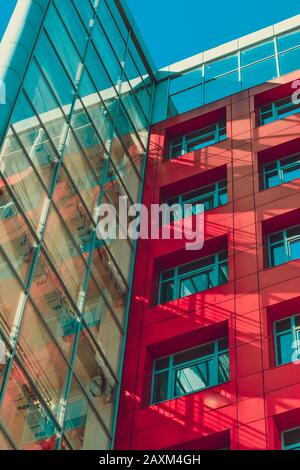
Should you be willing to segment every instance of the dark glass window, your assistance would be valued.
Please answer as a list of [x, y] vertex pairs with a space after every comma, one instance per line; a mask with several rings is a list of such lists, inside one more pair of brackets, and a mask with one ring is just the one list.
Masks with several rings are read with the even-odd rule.
[[204, 210], [207, 211], [218, 207], [228, 203], [228, 199], [227, 180], [222, 180], [212, 184], [172, 198], [166, 201], [169, 208], [179, 206], [179, 211], [166, 210], [166, 216], [164, 221], [167, 223], [172, 222], [181, 218], [199, 213], [199, 205], [204, 205]]
[[300, 153], [294, 155], [280, 159], [270, 163], [266, 163], [263, 167], [264, 185], [264, 189], [270, 188], [291, 181], [295, 179], [300, 178]]
[[300, 103], [294, 103], [291, 96], [269, 103], [260, 107], [259, 112], [260, 125], [264, 125], [297, 113], [300, 112]]
[[191, 295], [222, 284], [228, 281], [228, 256], [227, 251], [224, 251], [205, 258], [164, 271], [160, 274], [160, 278], [158, 298], [158, 304], [160, 304], [173, 300]]
[[288, 363], [297, 361], [299, 357], [300, 347], [300, 315], [297, 315], [275, 322], [274, 327], [275, 342], [276, 362], [277, 365], [287, 364]]
[[300, 225], [288, 229], [268, 235], [268, 257], [269, 267], [277, 266], [284, 263], [295, 260], [300, 258]]
[[154, 364], [152, 386], [151, 403], [156, 403], [186, 395], [198, 391], [229, 381], [229, 362], [228, 341], [227, 337], [222, 339], [180, 352], [162, 359], [156, 360]]
[[192, 132], [175, 138], [170, 141], [170, 147], [169, 158], [171, 159], [176, 158], [189, 152], [196, 151], [204, 147], [217, 143], [226, 139], [227, 138], [226, 127], [226, 122], [222, 121], [212, 125]]

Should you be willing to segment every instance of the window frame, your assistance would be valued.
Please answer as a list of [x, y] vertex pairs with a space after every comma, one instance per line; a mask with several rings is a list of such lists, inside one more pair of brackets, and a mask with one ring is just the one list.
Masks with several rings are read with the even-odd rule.
[[[229, 347], [228, 342], [228, 335], [210, 342], [201, 344], [195, 347], [189, 348], [170, 355], [164, 356], [154, 360], [152, 368], [151, 385], [150, 405], [152, 405], [175, 399], [205, 390], [230, 381]], [[203, 388], [196, 389], [186, 393], [178, 394], [175, 393], [176, 383], [176, 372], [199, 364], [207, 363], [212, 360], [213, 366], [213, 373], [208, 386]], [[199, 347], [213, 345], [214, 349], [213, 353], [204, 355], [198, 358], [182, 362], [178, 364], [174, 364], [174, 358], [178, 355], [198, 349]], [[168, 373], [167, 394], [167, 398], [159, 401], [155, 401], [155, 382], [156, 376], [166, 372]], [[219, 380], [219, 357], [225, 353], [227, 353], [228, 357], [228, 380], [221, 382]], [[164, 359], [168, 359], [168, 366], [160, 369], [156, 370], [156, 363]], [[227, 340], [227, 347], [223, 348], [220, 345], [223, 340]]]
[[[260, 106], [259, 107], [259, 126], [267, 125], [268, 124], [283, 119], [288, 116], [300, 113], [300, 104], [295, 105], [292, 101], [292, 95], [285, 97]], [[293, 109], [282, 114], [278, 114], [278, 112], [290, 107], [293, 106]], [[263, 115], [268, 113], [272, 113], [271, 117], [264, 119]], [[282, 102], [288, 99], [286, 98], [290, 98], [290, 102], [280, 105], [281, 101]], [[263, 108], [268, 106], [268, 109], [264, 111]]]
[[[299, 165], [299, 174], [300, 172], [300, 152], [297, 152], [297, 153], [263, 164], [263, 180], [264, 190], [270, 189], [281, 185], [294, 180], [300, 178], [300, 173], [299, 176], [288, 181], [285, 181], [284, 176], [284, 170], [296, 167]], [[267, 175], [275, 171], [277, 172], [276, 177], [277, 175], [280, 182], [280, 183], [273, 186], [267, 186]], [[298, 162], [296, 162], [284, 165], [284, 161], [297, 156], [298, 154], [299, 158]], [[271, 164], [272, 163], [276, 163], [276, 169], [272, 170], [266, 170], [266, 166]]]
[[[295, 344], [297, 343], [298, 347], [297, 351], [296, 348], [293, 350], [298, 352], [298, 356], [300, 356], [300, 339], [297, 334], [300, 333], [300, 323], [298, 327], [296, 324], [296, 317], [300, 317], [300, 313], [282, 318], [274, 322], [273, 326], [274, 332], [273, 331], [274, 336], [275, 358], [275, 363], [276, 367], [292, 363], [292, 361], [286, 362], [279, 362], [279, 353], [278, 346], [277, 342], [279, 337], [287, 333], [291, 333], [293, 341], [291, 341]], [[276, 331], [276, 325], [280, 322], [289, 319], [290, 321], [290, 328], [279, 332]]]
[[285, 446], [284, 443], [284, 436], [286, 433], [300, 429], [300, 428], [298, 425], [297, 427], [289, 429], [286, 430], [281, 433], [281, 438], [282, 450], [300, 450], [300, 441], [297, 443]]
[[[169, 143], [168, 160], [173, 160], [187, 154], [191, 152], [197, 151], [208, 146], [218, 143], [227, 139], [227, 127], [226, 120], [223, 120], [216, 123], [204, 127], [180, 136], [174, 137], [172, 140], [171, 138]], [[209, 136], [213, 136], [211, 140], [202, 144], [196, 149], [188, 150], [188, 145], [200, 139], [204, 139]], [[174, 149], [181, 149], [180, 155], [173, 155]], [[172, 144], [175, 139], [180, 139], [180, 143]], [[208, 131], [207, 130], [213, 127], [214, 125], [214, 130]], [[190, 135], [196, 135], [193, 137], [189, 138]]]
[[[208, 289], [222, 285], [225, 283], [220, 283], [220, 270], [224, 265], [228, 268], [228, 250], [222, 250], [222, 251], [200, 258], [194, 261], [182, 264], [172, 268], [166, 269], [160, 272], [159, 277], [159, 286], [157, 300], [157, 305], [161, 305], [165, 303], [183, 298], [196, 293], [205, 291], [206, 289], [202, 291], [195, 291], [195, 293], [182, 296], [180, 295], [181, 281], [191, 276], [204, 273], [208, 273], [212, 271], [216, 272], [218, 280], [216, 286], [207, 287]], [[198, 261], [200, 262], [213, 257], [214, 257], [214, 263], [206, 265], [202, 267], [185, 272], [186, 273], [179, 274], [179, 270], [184, 267], [194, 263]], [[161, 302], [162, 296], [162, 290], [163, 284], [169, 283], [170, 281], [174, 281], [173, 295], [173, 299]], [[169, 271], [173, 271], [173, 275], [169, 276], [165, 279], [162, 279], [163, 275]], [[227, 254], [227, 259], [220, 259], [220, 256], [225, 253]], [[229, 278], [229, 273], [227, 273], [227, 282]]]
[[[286, 228], [286, 229], [270, 233], [267, 238], [268, 258], [268, 268], [272, 268], [277, 267], [286, 263], [294, 261], [300, 258], [292, 258], [290, 255], [290, 246], [289, 242], [299, 240], [300, 242], [300, 224], [297, 224], [297, 225]], [[283, 262], [278, 264], [272, 264], [272, 256], [271, 247], [283, 242], [286, 258], [287, 259]], [[299, 234], [295, 236], [288, 237], [286, 233], [290, 230], [295, 229], [295, 228], [299, 228]], [[270, 237], [271, 237], [278, 234], [282, 234], [282, 242], [277, 241], [272, 243], [270, 241]]]
[[[196, 204], [204, 204], [204, 211], [206, 212], [225, 205], [228, 204], [228, 189], [227, 178], [224, 178], [212, 183], [187, 192], [171, 198], [167, 199], [166, 202], [169, 208], [177, 204], [181, 207], [178, 216], [174, 217], [175, 215], [172, 210], [170, 214], [173, 218], [170, 222], [172, 223], [176, 221], [191, 215], [195, 215], [193, 208], [197, 205]], [[192, 214], [185, 215], [183, 210], [183, 206], [188, 204], [192, 206]], [[208, 209], [205, 209], [205, 201], [202, 200], [206, 200], [211, 196], [213, 201], [213, 206]], [[220, 197], [226, 194], [227, 200], [225, 203], [219, 203]], [[188, 198], [188, 194], [194, 194], [198, 191], [204, 192], [200, 195]], [[164, 217], [164, 223], [167, 223], [168, 221], [167, 217], [168, 213], [166, 213]], [[209, 187], [213, 187], [212, 191], [205, 192], [206, 188], [211, 188]]]

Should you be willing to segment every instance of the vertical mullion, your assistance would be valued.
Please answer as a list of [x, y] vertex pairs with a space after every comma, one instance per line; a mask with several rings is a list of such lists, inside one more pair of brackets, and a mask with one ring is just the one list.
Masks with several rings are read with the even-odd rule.
[[[296, 348], [292, 348], [294, 353], [294, 349], [296, 349], [298, 354], [298, 344], [296, 332], [295, 321], [295, 316], [291, 317], [291, 328], [293, 341], [293, 345], [297, 347]], [[291, 361], [292, 363], [292, 360]]]
[[179, 268], [177, 265], [176, 268], [174, 270], [174, 289], [173, 300], [176, 300], [180, 298], [180, 283], [179, 276], [178, 271], [179, 273]]
[[278, 51], [277, 38], [275, 35], [273, 39], [274, 40], [274, 44], [275, 56], [276, 63], [277, 77], [280, 77], [280, 71], [279, 60]]
[[168, 384], [167, 397], [168, 399], [172, 399], [175, 395], [174, 391], [175, 385], [175, 379], [174, 360], [174, 355], [171, 355], [169, 358], [168, 377]]
[[287, 230], [284, 230], [283, 232], [283, 236], [285, 251], [287, 258], [286, 262], [290, 261], [289, 249], [287, 237]]

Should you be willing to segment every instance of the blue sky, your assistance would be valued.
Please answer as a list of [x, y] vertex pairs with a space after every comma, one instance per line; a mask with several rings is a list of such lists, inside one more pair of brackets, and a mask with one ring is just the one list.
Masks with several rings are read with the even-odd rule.
[[2, 37], [6, 28], [6, 26], [9, 20], [14, 8], [16, 4], [16, 0], [0, 0], [0, 41]]
[[[134, 15], [156, 66], [161, 67], [180, 60], [202, 51], [287, 18], [300, 13], [299, 2], [295, 0], [252, 0], [248, 2], [240, 0], [126, 0]], [[4, 30], [17, 0], [0, 0], [0, 38], [2, 37]]]

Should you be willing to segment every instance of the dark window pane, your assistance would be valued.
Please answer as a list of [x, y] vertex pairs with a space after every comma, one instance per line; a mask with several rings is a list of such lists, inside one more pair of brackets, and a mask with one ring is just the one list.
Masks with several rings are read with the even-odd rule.
[[285, 364], [291, 362], [293, 353], [294, 353], [294, 349], [292, 348], [293, 336], [291, 332], [290, 333], [282, 334], [278, 335], [276, 343], [277, 343], [277, 350], [278, 364]]
[[283, 440], [284, 440], [284, 446], [289, 446], [300, 443], [300, 428], [298, 428], [293, 430], [285, 432]]
[[168, 398], [168, 372], [162, 372], [164, 373], [155, 374], [154, 379], [153, 392], [153, 396], [152, 400], [154, 404], [155, 403], [169, 399]]
[[192, 361], [196, 359], [214, 354], [214, 343], [209, 343], [183, 352], [175, 354], [173, 359], [174, 365], [176, 365], [187, 362]]
[[160, 359], [155, 362], [155, 369], [156, 371], [168, 368], [169, 366], [169, 357], [165, 357], [167, 358]]
[[174, 287], [174, 281], [167, 281], [169, 282], [165, 282], [161, 285], [161, 289], [160, 302], [161, 303], [167, 302], [173, 300], [175, 296]]
[[279, 332], [280, 332], [288, 330], [291, 328], [291, 322], [290, 318], [286, 318], [288, 319], [279, 320], [281, 321], [276, 322], [275, 326], [277, 334]]

